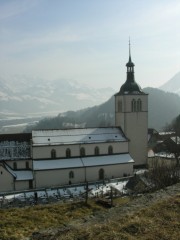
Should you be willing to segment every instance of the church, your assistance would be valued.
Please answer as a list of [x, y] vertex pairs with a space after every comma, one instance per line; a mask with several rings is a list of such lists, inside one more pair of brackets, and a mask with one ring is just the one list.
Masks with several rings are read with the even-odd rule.
[[132, 176], [134, 167], [138, 167], [145, 166], [147, 162], [148, 114], [148, 94], [144, 93], [139, 85], [136, 83], [134, 73], [134, 64], [131, 59], [130, 44], [129, 47], [129, 59], [126, 65], [127, 69], [127, 77], [125, 82], [120, 89], [115, 95], [115, 127], [97, 128], [66, 129], [52, 130], [35, 130], [30, 134], [4, 134], [0, 135], [0, 193], [14, 191], [45, 188], [81, 183], [102, 181], [114, 178], [119, 178]]

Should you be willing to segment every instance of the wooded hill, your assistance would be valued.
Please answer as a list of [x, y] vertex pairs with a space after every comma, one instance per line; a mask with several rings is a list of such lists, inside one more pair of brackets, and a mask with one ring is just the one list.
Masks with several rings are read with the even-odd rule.
[[[42, 120], [35, 126], [28, 127], [25, 131], [30, 131], [33, 129], [58, 129], [62, 128], [83, 127], [99, 127], [114, 126], [114, 118], [115, 106], [114, 102], [115, 100], [113, 95], [108, 101], [100, 105], [89, 108], [84, 109], [77, 111], [69, 111], [59, 115], [53, 118], [46, 118]], [[148, 117], [148, 128], [154, 128], [157, 130], [161, 130], [175, 118], [179, 115], [180, 111], [180, 96], [176, 94], [168, 92], [163, 91], [155, 88], [146, 88], [142, 90], [149, 94], [148, 101], [149, 112]]]

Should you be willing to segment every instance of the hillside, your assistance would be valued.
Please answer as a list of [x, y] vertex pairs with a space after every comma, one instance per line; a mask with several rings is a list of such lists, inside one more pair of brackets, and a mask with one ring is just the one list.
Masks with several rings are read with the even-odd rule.
[[[40, 121], [33, 129], [51, 129], [79, 127], [99, 127], [114, 126], [114, 114], [115, 110], [114, 97], [113, 95], [109, 100], [102, 104], [101, 105], [92, 107], [77, 111], [71, 111], [60, 114], [56, 117], [52, 118], [46, 118]], [[144, 91], [149, 94], [149, 99], [148, 103], [149, 107], [149, 115], [148, 124], [150, 128], [155, 128], [156, 130], [160, 130], [173, 120], [180, 112], [180, 98], [177, 94], [165, 92], [161, 90], [154, 88], [145, 88]], [[29, 131], [33, 128], [31, 127], [26, 130]]]
[[[44, 79], [30, 78], [26, 76], [15, 76], [11, 78], [4, 78], [0, 77], [0, 101], [1, 105], [0, 118], [0, 133], [17, 132], [22, 132], [28, 124], [29, 127], [24, 131], [30, 131], [40, 119], [42, 119], [35, 127], [36, 129], [53, 128], [87, 127], [114, 126], [114, 99], [113, 95], [115, 92], [110, 88], [95, 89], [72, 80], [61, 79], [46, 81]], [[180, 112], [180, 100], [179, 95], [174, 94], [180, 92], [180, 72], [179, 72], [159, 89], [153, 88], [146, 88], [143, 90], [149, 94], [149, 127], [160, 130], [174, 119]], [[113, 96], [107, 101], [106, 100], [110, 96]], [[66, 108], [71, 111], [66, 112]], [[57, 116], [55, 117], [47, 117], [49, 116]]]
[[168, 92], [165, 92], [161, 90], [154, 88], [145, 88], [144, 91], [148, 93], [149, 93], [149, 101], [148, 105], [149, 105], [148, 125], [151, 128], [155, 128], [156, 130], [160, 130], [173, 120], [173, 119], [179, 115], [180, 111], [180, 96], [176, 94]]
[[180, 195], [178, 195], [180, 186], [178, 184], [175, 186], [168, 187], [167, 191], [158, 191], [154, 193], [144, 195], [130, 199], [121, 199], [118, 203], [118, 198], [116, 202], [116, 207], [111, 209], [108, 211], [101, 210], [93, 213], [93, 216], [87, 216], [80, 219], [73, 219], [67, 224], [60, 228], [46, 230], [33, 234], [32, 240], [47, 240], [51, 238], [53, 240], [66, 240], [75, 239], [82, 240], [87, 239], [92, 240], [96, 239], [101, 240], [113, 240], [120, 239], [133, 240], [145, 239], [152, 240], [156, 239], [159, 240], [166, 239], [177, 240], [179, 236], [180, 232], [179, 214], [180, 210]]
[[74, 239], [83, 240], [102, 239], [107, 240], [124, 239], [129, 240], [142, 239], [157, 240], [166, 239], [177, 240], [180, 234], [180, 223], [179, 219], [180, 205], [180, 184], [178, 183], [163, 190], [132, 197], [127, 197], [114, 199], [115, 208], [107, 209], [95, 204], [94, 200], [88, 202], [88, 206], [84, 202], [41, 205], [25, 208], [20, 208], [0, 209], [1, 219], [1, 226], [0, 233], [3, 240], [17, 239], [30, 240], [69, 240]]

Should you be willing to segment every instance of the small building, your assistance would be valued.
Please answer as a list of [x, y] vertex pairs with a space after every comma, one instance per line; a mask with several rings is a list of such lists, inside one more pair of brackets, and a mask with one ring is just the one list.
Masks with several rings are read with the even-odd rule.
[[[156, 143], [148, 152], [148, 165], [150, 168], [158, 164], [158, 165], [162, 165], [161, 166], [165, 164], [169, 166], [177, 165], [179, 164], [180, 154], [180, 138], [179, 136], [175, 136], [175, 133], [173, 132], [163, 132], [156, 134], [155, 132], [154, 138], [152, 137], [154, 139], [156, 139]], [[150, 146], [149, 142], [148, 145]]]
[[0, 135], [0, 192], [9, 191], [21, 190], [28, 189], [33, 187], [33, 175], [32, 171], [33, 165], [31, 155], [31, 141], [32, 135], [30, 134], [2, 134], [4, 135]]
[[177, 162], [177, 161], [174, 154], [173, 153], [165, 152], [161, 152], [155, 153], [151, 150], [150, 150], [148, 155], [148, 159], [147, 163], [149, 168], [152, 168], [158, 166], [165, 166], [163, 165], [170, 166], [176, 166]]

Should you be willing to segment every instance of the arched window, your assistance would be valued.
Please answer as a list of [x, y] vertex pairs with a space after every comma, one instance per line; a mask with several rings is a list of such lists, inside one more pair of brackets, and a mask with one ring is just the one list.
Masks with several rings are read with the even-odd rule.
[[104, 180], [104, 169], [101, 168], [99, 171], [99, 180]]
[[132, 112], [136, 112], [136, 102], [134, 98], [131, 103], [131, 110]]
[[137, 111], [142, 111], [142, 103], [141, 99], [138, 99], [137, 102]]
[[86, 148], [82, 147], [80, 149], [80, 156], [83, 157], [87, 154], [85, 154], [85, 149]]
[[71, 171], [69, 173], [69, 178], [72, 179], [74, 178], [74, 173], [75, 172]]
[[51, 151], [51, 158], [54, 158], [52, 159], [56, 158], [56, 151], [57, 150], [53, 149]]
[[29, 163], [30, 162], [26, 161], [26, 169], [29, 169]]
[[113, 147], [110, 145], [108, 148], [108, 153], [109, 155], [113, 154]]
[[99, 147], [96, 146], [94, 150], [95, 155], [99, 155]]
[[68, 149], [66, 149], [66, 158], [70, 158], [71, 156], [71, 151], [68, 147]]
[[13, 169], [16, 170], [17, 168], [17, 163], [15, 161], [13, 164]]
[[120, 101], [122, 100], [118, 101], [118, 112], [122, 112], [122, 101]]

